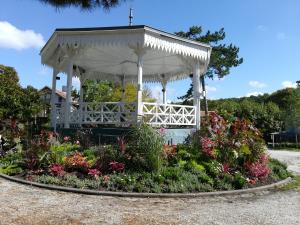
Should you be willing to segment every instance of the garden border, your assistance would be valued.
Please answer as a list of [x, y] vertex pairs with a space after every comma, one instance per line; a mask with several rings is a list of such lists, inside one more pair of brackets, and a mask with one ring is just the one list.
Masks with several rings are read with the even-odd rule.
[[149, 193], [127, 192], [100, 191], [85, 189], [74, 188], [54, 185], [49, 185], [25, 180], [10, 176], [0, 173], [0, 177], [17, 183], [28, 185], [40, 188], [51, 190], [61, 191], [80, 194], [95, 195], [107, 196], [122, 197], [127, 197], [150, 198], [190, 198], [197, 197], [216, 196], [231, 195], [235, 195], [251, 193], [262, 191], [271, 190], [285, 185], [293, 179], [290, 177], [275, 183], [263, 186], [252, 188], [238, 190], [226, 191], [205, 192], [191, 193]]

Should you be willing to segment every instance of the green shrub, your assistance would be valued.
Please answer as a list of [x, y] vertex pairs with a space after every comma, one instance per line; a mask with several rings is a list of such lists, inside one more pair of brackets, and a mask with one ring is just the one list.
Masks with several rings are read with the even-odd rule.
[[13, 165], [4, 166], [0, 167], [0, 173], [6, 174], [9, 175], [14, 175], [19, 174], [23, 172], [23, 170], [20, 166], [16, 165], [11, 164]]
[[163, 150], [162, 152], [164, 141], [163, 136], [159, 132], [148, 125], [142, 123], [142, 125], [135, 127], [132, 133], [130, 134], [128, 143], [129, 147], [126, 151], [131, 155], [130, 160], [125, 164], [130, 166], [132, 170], [138, 170], [152, 172], [157, 172], [161, 169], [163, 162]]
[[287, 165], [284, 163], [283, 163], [276, 159], [270, 158], [272, 159], [269, 159], [268, 165], [271, 171], [271, 172], [270, 176], [275, 180], [281, 180], [291, 176], [293, 175], [291, 173], [287, 171]]

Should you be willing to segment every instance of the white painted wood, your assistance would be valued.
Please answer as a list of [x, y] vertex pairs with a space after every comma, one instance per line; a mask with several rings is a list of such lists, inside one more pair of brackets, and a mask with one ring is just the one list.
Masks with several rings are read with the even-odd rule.
[[[137, 103], [108, 102], [96, 103], [89, 103], [83, 102], [83, 114], [84, 115], [80, 116], [80, 112], [77, 108], [73, 107], [70, 113], [70, 123], [74, 125], [79, 125], [80, 123], [87, 124], [105, 124], [128, 125], [136, 123], [136, 117]], [[143, 105], [144, 122], [152, 125], [159, 126], [171, 125], [192, 126], [196, 125], [196, 107], [192, 106], [178, 105], [168, 104], [150, 103], [144, 102]], [[63, 115], [64, 117], [63, 111], [59, 108], [57, 108], [57, 118], [58, 124], [64, 124]]]
[[145, 53], [145, 48], [144, 50], [141, 46], [137, 46], [137, 49], [135, 49], [135, 52], [138, 58], [137, 61], [137, 123], [140, 123], [143, 115], [143, 106], [142, 101], [143, 83], [143, 57]]
[[196, 124], [195, 126], [196, 130], [200, 130], [201, 115], [200, 114], [200, 99], [201, 93], [200, 76], [200, 65], [199, 61], [196, 61], [194, 65], [193, 80], [193, 94], [194, 104], [196, 115]]
[[56, 98], [56, 78], [58, 73], [57, 69], [53, 68], [52, 84], [51, 101], [51, 125], [54, 129], [56, 132], [56, 104], [55, 106], [56, 100], [55, 102]]
[[70, 124], [71, 104], [71, 95], [72, 85], [73, 67], [73, 62], [71, 59], [69, 62], [68, 68], [67, 79], [67, 83], [66, 100], [64, 116], [64, 127], [66, 128], [70, 128]]
[[163, 104], [166, 104], [167, 102], [167, 96], [166, 89], [167, 83], [165, 80], [161, 82], [162, 88], [163, 100]]

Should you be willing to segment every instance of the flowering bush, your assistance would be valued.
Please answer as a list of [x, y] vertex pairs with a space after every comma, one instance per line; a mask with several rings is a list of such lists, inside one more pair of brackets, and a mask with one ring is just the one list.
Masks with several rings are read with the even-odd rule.
[[238, 171], [245, 170], [249, 177], [254, 178], [262, 179], [268, 176], [269, 170], [267, 165], [268, 159], [267, 155], [265, 153], [266, 148], [260, 133], [249, 121], [236, 118], [231, 121], [227, 121], [215, 112], [211, 112], [208, 119], [202, 123], [202, 129], [200, 132], [196, 132], [194, 136], [194, 148], [198, 148], [200, 151], [200, 160], [208, 162], [211, 161], [216, 161], [222, 165], [222, 173], [228, 173]]

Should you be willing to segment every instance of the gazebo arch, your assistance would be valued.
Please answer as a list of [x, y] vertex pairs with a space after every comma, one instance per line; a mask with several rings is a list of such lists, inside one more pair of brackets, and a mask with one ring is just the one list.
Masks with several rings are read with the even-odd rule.
[[[200, 99], [201, 93], [200, 76], [206, 72], [210, 57], [211, 49], [209, 45], [182, 38], [144, 25], [132, 26], [89, 28], [56, 29], [51, 37], [41, 51], [42, 63], [53, 68], [52, 95], [55, 95], [57, 74], [61, 72], [67, 74], [66, 104], [59, 108], [53, 100], [51, 104], [52, 115], [51, 119], [53, 128], [58, 125], [68, 129], [70, 125], [97, 124], [108, 124], [137, 123], [142, 120], [152, 125], [194, 126], [196, 129], [200, 129]], [[125, 82], [133, 82], [137, 84], [137, 102], [133, 103], [115, 102], [89, 103], [83, 101], [82, 83], [87, 79], [96, 80], [106, 80], [120, 83], [124, 89]], [[166, 104], [166, 86], [168, 82], [188, 78], [193, 74], [193, 90], [194, 102], [193, 106]], [[148, 103], [142, 101], [143, 82], [158, 82], [162, 84], [163, 98], [163, 103]], [[78, 77], [81, 82], [79, 108], [73, 108], [71, 100], [72, 77]]]

